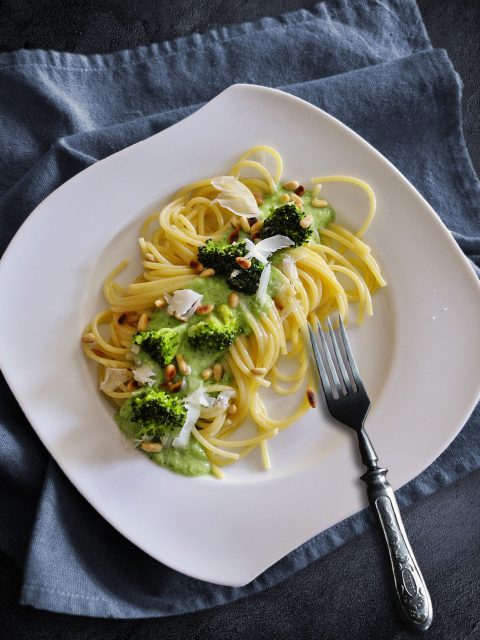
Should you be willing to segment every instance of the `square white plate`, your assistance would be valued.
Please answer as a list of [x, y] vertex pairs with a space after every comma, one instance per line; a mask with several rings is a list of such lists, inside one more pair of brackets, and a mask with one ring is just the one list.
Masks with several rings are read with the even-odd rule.
[[[366, 424], [382, 463], [390, 468], [390, 480], [396, 489], [419, 473], [441, 453], [465, 422], [478, 397], [480, 373], [480, 288], [473, 270], [433, 210], [395, 168], [359, 136], [321, 110], [278, 90], [235, 84], [186, 120], [85, 170], [53, 193], [34, 211], [16, 235], [0, 263], [0, 364], [10, 386], [40, 438], [74, 485], [113, 526], [150, 555], [177, 570], [200, 579], [232, 586], [246, 583], [309, 538], [365, 506], [366, 500], [358, 479], [361, 472], [353, 437], [319, 410], [311, 412], [270, 444], [273, 469], [265, 473], [255, 455], [230, 470], [222, 482], [209, 477], [193, 479], [172, 474], [123, 444], [110, 409], [97, 390], [95, 378], [80, 349], [79, 338], [86, 323], [104, 304], [100, 292], [103, 277], [125, 256], [136, 256], [138, 232], [143, 215], [159, 207], [177, 188], [194, 180], [223, 173], [244, 150], [259, 143], [276, 147], [284, 158], [286, 175], [307, 181], [312, 176], [340, 173], [368, 180], [377, 194], [378, 212], [367, 238], [382, 266], [390, 285], [374, 297], [375, 316], [349, 332], [359, 367], [373, 405]], [[347, 186], [324, 185], [326, 196], [337, 210], [340, 222], [354, 225], [367, 207], [363, 195]], [[13, 322], [23, 344], [11, 339]]]

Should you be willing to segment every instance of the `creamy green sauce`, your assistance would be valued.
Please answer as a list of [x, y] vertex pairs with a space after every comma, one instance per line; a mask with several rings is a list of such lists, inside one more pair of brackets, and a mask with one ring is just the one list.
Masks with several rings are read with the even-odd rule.
[[147, 454], [156, 463], [169, 468], [175, 472], [183, 475], [194, 476], [207, 475], [211, 470], [211, 466], [206, 453], [201, 444], [191, 437], [187, 446], [183, 449], [177, 449], [173, 447], [165, 448], [158, 453]]
[[[324, 228], [334, 220], [335, 213], [332, 207], [328, 206], [320, 208], [314, 207], [311, 204], [311, 200], [314, 198], [312, 190], [306, 190], [302, 198], [304, 204], [303, 209], [306, 215], [312, 215], [315, 227], [319, 230]], [[277, 186], [277, 190], [273, 195], [267, 196], [264, 200], [263, 204], [259, 206], [262, 219], [268, 215], [272, 209], [282, 205], [285, 203], [280, 202], [280, 196], [284, 194], [290, 194], [291, 192], [284, 189], [280, 186]]]

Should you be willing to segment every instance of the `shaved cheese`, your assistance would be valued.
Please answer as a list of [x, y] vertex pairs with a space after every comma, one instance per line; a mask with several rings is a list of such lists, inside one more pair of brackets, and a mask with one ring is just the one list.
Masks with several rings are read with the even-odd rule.
[[146, 364], [144, 364], [134, 369], [133, 370], [133, 374], [135, 381], [136, 381], [143, 385], [153, 385], [155, 381], [155, 374], [153, 370]]
[[130, 372], [128, 369], [120, 368], [115, 368], [107, 367], [105, 371], [105, 375], [103, 380], [100, 385], [100, 390], [105, 391], [113, 391], [126, 382], [130, 376]]
[[294, 242], [288, 237], [281, 235], [276, 235], [265, 239], [256, 244], [247, 238], [245, 242], [248, 252], [245, 257], [249, 259], [255, 258], [266, 265], [271, 254], [281, 249], [294, 245]]
[[202, 299], [202, 295], [189, 289], [181, 289], [174, 292], [173, 295], [163, 294], [168, 304], [168, 312], [178, 318], [184, 319], [188, 319], [194, 314]]
[[216, 178], [212, 179], [211, 183], [213, 187], [219, 191], [219, 194], [213, 202], [217, 202], [223, 207], [231, 211], [236, 215], [248, 217], [257, 217], [259, 213], [258, 205], [251, 191], [241, 182], [236, 178], [232, 176], [221, 176]]
[[200, 416], [202, 406], [209, 407], [211, 398], [206, 394], [203, 385], [199, 385], [190, 395], [185, 398], [184, 403], [187, 410], [187, 413], [185, 421], [179, 434], [173, 441], [173, 447], [178, 448], [184, 448], [187, 446], [191, 432], [197, 421]]
[[257, 297], [261, 305], [266, 302], [267, 290], [270, 277], [271, 269], [271, 265], [268, 263], [263, 270], [261, 275], [257, 292]]
[[230, 399], [236, 396], [236, 392], [232, 389], [221, 391], [215, 400], [215, 406], [224, 410], [228, 407]]
[[298, 271], [296, 267], [295, 260], [291, 256], [287, 256], [282, 260], [282, 264], [285, 273], [291, 282], [295, 282], [298, 278]]

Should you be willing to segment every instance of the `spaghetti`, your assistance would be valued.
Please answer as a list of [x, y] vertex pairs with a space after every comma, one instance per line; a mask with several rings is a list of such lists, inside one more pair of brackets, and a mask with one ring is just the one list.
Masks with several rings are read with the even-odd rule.
[[[283, 164], [279, 152], [267, 146], [258, 146], [247, 150], [228, 173], [256, 199], [257, 213], [253, 226], [221, 197], [213, 179], [202, 180], [182, 188], [160, 212], [150, 215], [142, 224], [139, 241], [144, 272], [128, 286], [121, 286], [115, 279], [128, 263], [124, 260], [106, 277], [103, 290], [109, 308], [98, 313], [85, 330], [82, 339], [84, 353], [97, 364], [100, 389], [119, 407], [137, 393], [139, 388], [152, 383], [185, 397], [186, 391], [202, 383], [209, 397], [224, 399], [201, 406], [190, 436], [204, 449], [214, 476], [223, 477], [221, 467], [233, 463], [259, 449], [265, 470], [270, 467], [268, 441], [294, 422], [311, 406], [311, 393], [304, 390], [311, 383], [307, 323], [337, 312], [347, 323], [354, 303], [358, 324], [373, 313], [371, 296], [385, 281], [368, 245], [361, 239], [375, 216], [375, 196], [370, 186], [357, 178], [342, 176], [325, 176], [312, 179], [312, 188], [307, 190], [296, 181], [282, 182]], [[269, 294], [264, 294], [263, 304], [252, 304], [252, 296], [228, 290], [224, 302], [242, 316], [246, 330], [239, 333], [229, 348], [218, 355], [216, 361], [195, 375], [182, 353], [176, 355], [174, 382], [167, 382], [167, 368], [162, 379], [140, 380], [138, 356], [132, 350], [132, 342], [140, 330], [148, 328], [156, 316], [166, 313], [166, 301], [175, 291], [192, 289], [208, 292], [209, 283], [220, 277], [198, 262], [198, 251], [210, 240], [220, 243], [254, 239], [270, 211], [286, 202], [295, 204], [312, 228], [312, 237], [307, 243], [283, 249], [268, 259], [275, 271], [275, 288], [270, 275]], [[369, 213], [355, 233], [332, 221], [334, 211], [321, 196], [322, 185], [331, 182], [346, 182], [362, 189], [369, 199]], [[297, 408], [291, 415], [279, 418], [269, 415], [262, 393], [268, 389], [279, 396], [298, 395]], [[249, 416], [255, 425], [256, 433], [242, 436], [236, 433]], [[150, 456], [162, 448], [161, 444], [140, 442]]]

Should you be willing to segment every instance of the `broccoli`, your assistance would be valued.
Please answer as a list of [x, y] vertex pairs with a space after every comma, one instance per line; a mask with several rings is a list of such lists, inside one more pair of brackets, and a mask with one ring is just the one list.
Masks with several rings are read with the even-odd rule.
[[274, 236], [278, 234], [289, 237], [295, 244], [296, 247], [306, 243], [311, 239], [313, 231], [311, 227], [304, 228], [300, 225], [300, 221], [305, 217], [305, 213], [292, 203], [288, 203], [276, 208], [265, 218], [263, 226], [260, 233], [262, 239]]
[[228, 348], [232, 344], [236, 337], [241, 331], [241, 329], [232, 310], [226, 305], [220, 305], [217, 311], [217, 315], [212, 313], [207, 320], [194, 324], [188, 331], [188, 342], [195, 348], [202, 350], [222, 351]]
[[133, 338], [133, 344], [139, 345], [149, 356], [163, 368], [172, 362], [178, 350], [182, 331], [185, 327], [184, 325], [174, 328], [163, 328], [159, 330], [148, 330], [137, 333]]
[[[222, 246], [217, 245], [213, 240], [208, 239], [205, 245], [199, 248], [198, 253], [198, 259], [204, 267], [213, 268], [217, 275], [221, 275], [226, 276], [228, 284], [231, 288], [249, 295], [253, 294], [257, 291], [260, 279], [264, 266], [258, 259], [252, 257], [251, 266], [247, 269], [241, 269], [236, 262], [236, 257], [243, 257], [249, 252], [244, 242], [237, 242], [230, 245]], [[233, 271], [238, 272], [236, 276], [232, 276]]]
[[117, 419], [121, 427], [128, 430], [131, 437], [141, 440], [163, 441], [177, 436], [185, 422], [187, 411], [179, 397], [149, 386], [140, 390], [127, 399], [120, 409]]

